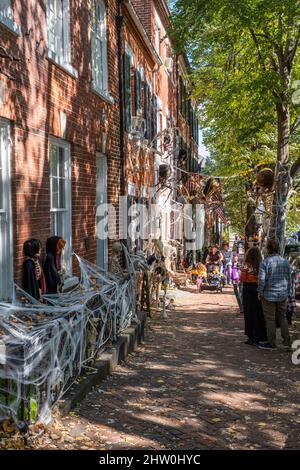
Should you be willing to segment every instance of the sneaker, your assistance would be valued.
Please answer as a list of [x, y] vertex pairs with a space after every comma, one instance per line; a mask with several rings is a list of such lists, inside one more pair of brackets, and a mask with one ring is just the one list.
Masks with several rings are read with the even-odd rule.
[[273, 345], [269, 343], [259, 343], [258, 347], [261, 349], [268, 350], [272, 350], [276, 349], [276, 346]]

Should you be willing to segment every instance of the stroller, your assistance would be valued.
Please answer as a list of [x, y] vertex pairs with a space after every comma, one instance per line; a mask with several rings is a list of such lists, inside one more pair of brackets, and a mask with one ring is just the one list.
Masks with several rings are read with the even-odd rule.
[[225, 282], [224, 281], [224, 277], [219, 271], [218, 267], [215, 265], [212, 266], [209, 266], [208, 270], [208, 274], [206, 278], [201, 280], [203, 281], [202, 282], [197, 283], [199, 292], [200, 292], [205, 289], [214, 291], [222, 293]]

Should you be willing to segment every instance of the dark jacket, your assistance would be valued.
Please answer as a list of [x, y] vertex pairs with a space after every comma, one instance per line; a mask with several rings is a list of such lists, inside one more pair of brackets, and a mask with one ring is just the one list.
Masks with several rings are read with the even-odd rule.
[[54, 235], [48, 239], [46, 243], [46, 256], [43, 268], [47, 289], [47, 294], [56, 294], [58, 291], [58, 286], [60, 283], [60, 276], [58, 271], [56, 250], [58, 241], [62, 238]]
[[40, 300], [40, 283], [37, 279], [36, 274], [36, 270], [34, 261], [32, 259], [28, 259], [24, 261], [23, 266], [23, 290], [29, 294], [34, 298], [38, 300]]

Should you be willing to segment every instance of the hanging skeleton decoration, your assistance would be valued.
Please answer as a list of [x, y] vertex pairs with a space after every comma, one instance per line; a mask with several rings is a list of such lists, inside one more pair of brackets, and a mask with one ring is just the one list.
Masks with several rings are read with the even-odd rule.
[[274, 172], [272, 169], [268, 168], [264, 168], [258, 172], [256, 179], [256, 186], [264, 192], [268, 192], [272, 191], [274, 184]]
[[166, 299], [168, 276], [168, 271], [166, 267], [164, 253], [164, 247], [162, 241], [158, 240], [154, 240], [155, 252], [155, 256], [154, 261], [151, 266], [151, 299], [155, 298], [155, 310], [158, 310], [160, 296], [160, 292], [163, 286], [163, 295], [162, 302], [163, 318], [167, 319], [168, 317], [166, 310]]

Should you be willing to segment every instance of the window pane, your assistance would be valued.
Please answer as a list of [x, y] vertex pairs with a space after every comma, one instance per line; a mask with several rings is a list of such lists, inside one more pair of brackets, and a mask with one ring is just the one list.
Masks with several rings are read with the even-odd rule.
[[64, 150], [62, 147], [58, 147], [58, 154], [59, 152], [58, 159], [58, 176], [61, 177], [65, 177], [65, 167], [64, 162], [65, 164], [64, 154]]
[[62, 209], [66, 208], [65, 205], [65, 194], [66, 190], [65, 185], [65, 179], [60, 178], [58, 181], [59, 185], [59, 208]]
[[53, 176], [57, 177], [58, 175], [58, 148], [56, 145], [52, 144], [50, 146], [50, 166], [51, 176]]
[[52, 204], [52, 208], [55, 209], [59, 208], [58, 203], [59, 198], [58, 187], [58, 179], [56, 178], [52, 178], [52, 198], [51, 202]]
[[99, 0], [94, 3], [93, 35], [92, 42], [93, 52], [92, 50], [93, 70], [93, 84], [94, 88], [100, 92], [107, 92], [107, 37], [106, 14], [106, 10], [105, 3], [101, 0]]
[[0, 0], [0, 12], [4, 17], [8, 18], [12, 18], [11, 0]]
[[63, 222], [64, 214], [59, 212], [55, 212], [51, 213], [51, 230], [52, 236], [63, 236]]
[[47, 7], [47, 32], [48, 48], [52, 51], [59, 57], [61, 57], [63, 52], [62, 50], [63, 30], [63, 12], [62, 8], [63, 0], [48, 0]]

